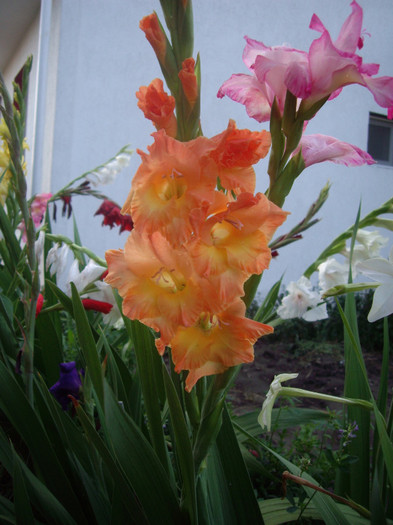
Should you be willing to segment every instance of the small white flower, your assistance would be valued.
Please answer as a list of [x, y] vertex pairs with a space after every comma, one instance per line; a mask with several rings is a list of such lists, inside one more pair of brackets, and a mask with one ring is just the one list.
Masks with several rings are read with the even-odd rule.
[[[353, 278], [357, 275], [358, 267], [357, 269], [359, 263], [368, 259], [379, 256], [381, 248], [387, 244], [388, 238], [381, 236], [378, 230], [370, 231], [363, 229], [359, 229], [356, 236], [356, 242], [354, 246], [352, 257], [352, 274]], [[350, 255], [350, 248], [346, 247], [342, 252], [343, 255], [349, 259]]]
[[374, 293], [372, 307], [368, 315], [368, 321], [373, 322], [389, 315], [393, 312], [393, 246], [389, 256], [389, 260], [381, 257], [377, 257], [366, 260], [358, 264], [358, 271], [375, 281], [379, 282], [380, 284]]
[[72, 264], [69, 271], [66, 286], [66, 291], [67, 295], [71, 296], [71, 288], [70, 283], [73, 282], [78, 292], [81, 293], [89, 284], [94, 282], [104, 273], [105, 269], [101, 266], [95, 263], [91, 258], [85, 268], [79, 273], [79, 264], [77, 259], [75, 259]]
[[325, 303], [321, 305], [322, 299], [320, 293], [314, 290], [313, 289], [310, 280], [303, 276], [296, 282], [290, 282], [287, 288], [288, 295], [282, 300], [282, 304], [277, 308], [277, 314], [283, 319], [290, 319], [300, 317], [307, 321], [314, 321], [326, 318], [328, 317]]
[[271, 425], [271, 416], [273, 407], [276, 399], [280, 392], [282, 388], [281, 383], [298, 377], [298, 373], [286, 373], [275, 376], [270, 386], [264, 402], [260, 413], [257, 420], [263, 430], [266, 427], [268, 431], [270, 431]]
[[40, 230], [38, 237], [35, 243], [35, 253], [38, 261], [41, 257], [42, 256], [44, 247], [45, 239], [45, 232], [42, 230]]
[[67, 262], [68, 254], [70, 250], [68, 245], [65, 243], [61, 245], [57, 242], [54, 247], [49, 250], [46, 261], [46, 270], [50, 269], [50, 274], [52, 277], [55, 273], [58, 276], [64, 272]]
[[348, 283], [349, 268], [349, 264], [347, 262], [341, 263], [333, 257], [329, 257], [329, 258], [318, 266], [319, 278], [319, 286], [322, 293], [331, 288], [335, 286]]
[[111, 184], [113, 182], [117, 174], [130, 164], [131, 152], [126, 151], [121, 153], [104, 165], [89, 173], [85, 178], [94, 186]]

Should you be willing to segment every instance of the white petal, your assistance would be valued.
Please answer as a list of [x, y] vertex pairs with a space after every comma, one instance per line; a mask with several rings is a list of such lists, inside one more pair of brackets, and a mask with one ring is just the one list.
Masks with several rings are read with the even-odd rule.
[[327, 308], [325, 303], [320, 305], [305, 312], [305, 313], [302, 317], [305, 321], [311, 322], [320, 320], [328, 318]]
[[282, 387], [281, 384], [282, 382], [293, 379], [298, 377], [298, 373], [286, 373], [275, 376], [270, 386], [264, 402], [260, 413], [258, 416], [257, 420], [263, 430], [266, 427], [268, 431], [270, 431], [271, 425], [271, 415], [275, 400], [279, 393]]
[[393, 281], [392, 284], [384, 285], [379, 286], [376, 290], [374, 294], [373, 300], [372, 307], [368, 315], [368, 322], [374, 322], [393, 313]]
[[383, 283], [389, 283], [393, 282], [393, 264], [387, 260], [383, 258], [378, 257], [376, 258], [369, 259], [358, 264], [357, 267], [358, 271], [376, 281]]

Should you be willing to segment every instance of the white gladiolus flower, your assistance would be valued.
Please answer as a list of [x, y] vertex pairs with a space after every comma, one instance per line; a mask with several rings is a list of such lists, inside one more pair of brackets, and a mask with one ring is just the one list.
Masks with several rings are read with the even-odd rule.
[[314, 321], [326, 318], [328, 317], [325, 302], [321, 306], [322, 299], [320, 293], [313, 290], [310, 280], [303, 276], [296, 282], [290, 282], [287, 288], [288, 295], [282, 300], [282, 303], [277, 310], [277, 314], [283, 319], [288, 319], [300, 317], [307, 321]]
[[366, 260], [358, 264], [358, 271], [375, 281], [380, 283], [374, 294], [372, 307], [368, 315], [368, 321], [373, 322], [389, 315], [393, 313], [393, 246], [392, 248], [388, 260], [381, 257], [377, 257]]
[[269, 432], [271, 428], [271, 416], [273, 407], [276, 399], [280, 392], [282, 388], [281, 383], [298, 377], [298, 373], [286, 373], [275, 376], [270, 386], [264, 402], [260, 413], [257, 420], [263, 430], [266, 427]]
[[329, 258], [318, 266], [319, 278], [319, 286], [322, 293], [331, 288], [338, 285], [345, 284], [348, 282], [349, 269], [349, 265], [347, 262], [341, 263], [333, 257], [329, 257]]
[[67, 262], [68, 254], [70, 250], [69, 246], [65, 243], [61, 245], [57, 242], [54, 247], [49, 250], [46, 260], [46, 270], [50, 269], [50, 274], [52, 277], [55, 273], [58, 276], [64, 272]]
[[113, 182], [117, 174], [130, 164], [131, 152], [125, 151], [118, 155], [113, 159], [106, 164], [89, 173], [85, 178], [94, 186], [111, 184]]
[[66, 292], [68, 296], [71, 296], [71, 288], [70, 283], [73, 282], [78, 292], [81, 293], [87, 286], [95, 281], [104, 273], [105, 269], [101, 266], [95, 263], [91, 258], [85, 268], [79, 273], [79, 264], [77, 259], [75, 259], [72, 264], [70, 268], [67, 280], [66, 287]]
[[35, 243], [35, 253], [38, 260], [40, 259], [43, 253], [44, 246], [45, 240], [45, 232], [42, 230], [41, 230]]
[[[352, 274], [354, 278], [356, 276], [358, 263], [371, 258], [379, 256], [381, 248], [387, 244], [388, 240], [387, 238], [380, 235], [378, 230], [370, 231], [363, 229], [359, 229], [356, 236], [356, 242], [354, 246], [352, 257]], [[343, 255], [349, 259], [350, 255], [350, 248], [346, 247], [342, 252]]]

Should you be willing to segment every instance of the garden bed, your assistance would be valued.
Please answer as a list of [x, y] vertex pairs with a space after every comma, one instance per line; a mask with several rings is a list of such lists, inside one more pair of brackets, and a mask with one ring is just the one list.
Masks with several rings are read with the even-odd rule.
[[[255, 359], [253, 363], [243, 365], [234, 385], [228, 397], [236, 414], [246, 413], [256, 409], [260, 409], [271, 382], [275, 375], [283, 373], [299, 373], [299, 377], [289, 382], [286, 386], [296, 387], [338, 396], [343, 395], [344, 383], [344, 371], [345, 367], [343, 343], [314, 342], [309, 340], [301, 340], [297, 342], [268, 342], [268, 337], [258, 341], [255, 347]], [[371, 387], [375, 396], [378, 392], [380, 373], [382, 358], [382, 353], [376, 350], [363, 350], [363, 354]], [[298, 405], [325, 409], [326, 403], [312, 399], [302, 399]], [[391, 357], [390, 368], [390, 378], [393, 378], [393, 360]], [[340, 408], [336, 403], [330, 407], [336, 409]]]

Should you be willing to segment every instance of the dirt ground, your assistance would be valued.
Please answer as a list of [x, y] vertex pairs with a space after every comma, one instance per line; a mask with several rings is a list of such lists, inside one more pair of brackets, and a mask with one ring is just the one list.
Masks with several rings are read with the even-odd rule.
[[[235, 413], [240, 414], [261, 408], [265, 395], [274, 376], [283, 373], [299, 373], [298, 378], [290, 381], [285, 385], [339, 396], [343, 395], [345, 364], [344, 359], [343, 345], [326, 343], [315, 345], [309, 340], [300, 345], [268, 342], [265, 338], [259, 341], [255, 346], [255, 358], [254, 363], [243, 365], [234, 385], [228, 396]], [[379, 383], [382, 353], [364, 351], [363, 355], [365, 362], [371, 387], [375, 396], [377, 395]], [[303, 406], [318, 408], [324, 408], [326, 404], [322, 402], [304, 399], [298, 402]], [[391, 358], [389, 387], [391, 393], [393, 386], [393, 361]]]

